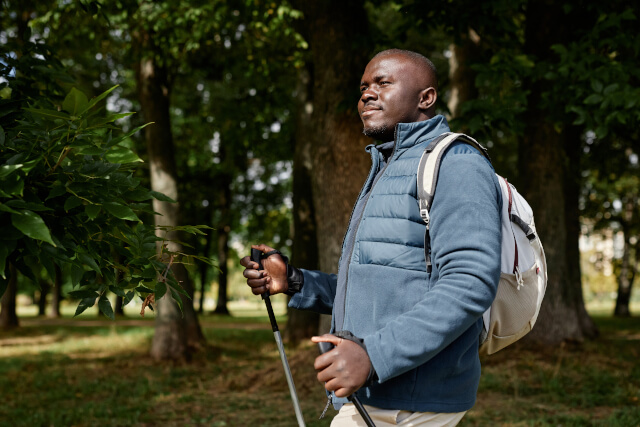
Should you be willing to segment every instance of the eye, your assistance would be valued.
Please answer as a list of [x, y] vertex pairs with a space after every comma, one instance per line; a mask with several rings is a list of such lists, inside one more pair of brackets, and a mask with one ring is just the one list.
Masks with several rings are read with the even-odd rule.
[[368, 89], [368, 87], [363, 85], [363, 86], [360, 87], [360, 92], [362, 93]]
[[378, 84], [381, 86], [386, 86], [391, 84], [391, 82], [387, 81], [382, 81]]

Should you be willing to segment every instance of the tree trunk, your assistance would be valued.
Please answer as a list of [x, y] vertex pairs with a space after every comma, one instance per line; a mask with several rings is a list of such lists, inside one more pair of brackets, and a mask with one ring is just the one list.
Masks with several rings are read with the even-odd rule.
[[60, 307], [60, 303], [62, 298], [61, 294], [62, 278], [62, 272], [59, 266], [56, 263], [55, 268], [55, 275], [54, 282], [52, 288], [51, 311], [47, 317], [53, 318], [57, 318], [61, 317]]
[[[306, 137], [309, 141], [311, 165], [311, 181], [314, 207], [317, 220], [317, 234], [319, 252], [318, 267], [328, 273], [336, 273], [344, 236], [353, 206], [370, 167], [370, 157], [363, 149], [373, 141], [362, 134], [362, 124], [357, 113], [360, 79], [369, 60], [372, 45], [363, 2], [348, 2], [332, 0], [319, 2], [297, 1], [296, 5], [305, 15], [306, 35], [310, 48], [312, 61], [311, 72], [313, 83], [312, 95], [307, 104], [309, 119]], [[325, 316], [320, 331], [327, 331], [328, 320]]]
[[114, 314], [117, 316], [124, 316], [124, 312], [123, 297], [119, 296], [116, 295], [115, 301]]
[[629, 305], [631, 297], [632, 286], [636, 275], [638, 266], [632, 264], [631, 258], [631, 234], [628, 225], [633, 221], [633, 212], [637, 203], [637, 198], [628, 198], [627, 202], [624, 207], [622, 224], [622, 228], [624, 244], [620, 271], [618, 277], [618, 290], [614, 312], [614, 316], [619, 317], [627, 317], [631, 316]]
[[[471, 67], [475, 61], [479, 57], [480, 39], [477, 33], [470, 28], [467, 33], [462, 35], [459, 43], [451, 45], [450, 49], [451, 53], [449, 60], [450, 94], [447, 105], [452, 119], [460, 117], [461, 113], [461, 108], [464, 102], [478, 98], [478, 91], [475, 84], [475, 79], [476, 73]], [[469, 132], [464, 126], [459, 130], [462, 132]]]
[[51, 289], [51, 285], [48, 281], [40, 279], [40, 293], [38, 299], [38, 316], [46, 316], [46, 311], [47, 295]]
[[[216, 227], [217, 231], [218, 280], [218, 289], [216, 305], [214, 312], [216, 314], [228, 315], [229, 313], [227, 305], [228, 301], [228, 261], [229, 249], [230, 217], [231, 202], [232, 196], [231, 187], [233, 180], [233, 176], [226, 173], [221, 173], [218, 178], [217, 181], [220, 186], [219, 198], [217, 204], [219, 221]], [[221, 145], [219, 154], [222, 163], [227, 163], [232, 160], [227, 156], [227, 151], [224, 145]]]
[[312, 96], [308, 103], [309, 113], [308, 131], [305, 137], [309, 140], [313, 199], [317, 221], [317, 230], [319, 254], [319, 268], [326, 272], [336, 272], [343, 239], [352, 209], [370, 166], [370, 157], [363, 149], [373, 141], [362, 134], [362, 124], [357, 114], [358, 90], [360, 79], [369, 59], [370, 45], [366, 15], [362, 2], [348, 2], [332, 0], [319, 2], [299, 2], [298, 6], [305, 15], [305, 21], [311, 53], [313, 84]]
[[[170, 80], [166, 69], [158, 64], [153, 58], [142, 58], [136, 71], [137, 87], [143, 115], [146, 121], [155, 123], [145, 128], [145, 135], [151, 179], [151, 188], [178, 201], [177, 177], [170, 121]], [[150, 355], [156, 359], [188, 359], [190, 349], [199, 347], [204, 340], [191, 299], [182, 297], [183, 314], [171, 297], [171, 293], [167, 292], [156, 304], [156, 326]], [[153, 199], [153, 210], [161, 214], [155, 216], [156, 226], [179, 226], [179, 204], [158, 201]], [[182, 263], [172, 265], [173, 272], [180, 285], [192, 296], [193, 288], [186, 269]], [[179, 240], [177, 233], [172, 231], [166, 233], [159, 230], [158, 234], [168, 240], [167, 247], [172, 252], [181, 250], [180, 245], [170, 240]]]
[[[369, 60], [372, 45], [363, 2], [348, 2], [332, 0], [319, 2], [299, 1], [295, 5], [305, 14], [306, 38], [309, 43], [312, 58], [311, 73], [313, 81], [312, 95], [307, 104], [309, 119], [306, 137], [309, 143], [313, 203], [317, 220], [317, 235], [319, 252], [318, 267], [328, 273], [336, 273], [344, 236], [353, 206], [370, 167], [370, 157], [363, 149], [373, 141], [362, 134], [362, 124], [357, 113], [360, 79]], [[328, 320], [325, 316], [320, 328], [322, 332], [327, 331]]]
[[[524, 186], [523, 191], [535, 212], [537, 228], [544, 246], [548, 263], [548, 284], [546, 294], [536, 326], [526, 339], [539, 344], [554, 346], [566, 340], [581, 340], [597, 335], [597, 329], [584, 308], [577, 251], [578, 237], [577, 197], [578, 193], [577, 176], [573, 168], [579, 161], [579, 150], [574, 150], [578, 141], [573, 129], [556, 130], [552, 113], [543, 108], [541, 94], [545, 89], [545, 82], [541, 80], [527, 82], [529, 108], [525, 120], [525, 135], [519, 150], [520, 169]], [[539, 60], [544, 60], [551, 55], [551, 45], [564, 41], [565, 19], [561, 5], [549, 1], [529, 1], [527, 11], [525, 51]]]
[[218, 277], [218, 295], [216, 305], [214, 312], [216, 314], [228, 315], [229, 313], [227, 305], [228, 301], [228, 261], [229, 245], [228, 247], [230, 229], [229, 225], [224, 225], [218, 229], [217, 235], [218, 237], [218, 243], [217, 247], [219, 268]]
[[[312, 86], [309, 73], [305, 70], [301, 72], [298, 88], [298, 109], [299, 113], [296, 125], [293, 171], [293, 242], [291, 262], [292, 266], [313, 270], [318, 270], [318, 248], [316, 232], [316, 220], [312, 194], [311, 175], [311, 140], [307, 137], [310, 133], [306, 127], [311, 120], [310, 108], [306, 108], [309, 92]], [[292, 345], [297, 345], [302, 339], [309, 338], [318, 333], [320, 314], [313, 312], [288, 308], [287, 315], [286, 337]]]
[[0, 301], [0, 327], [5, 330], [11, 329], [19, 326], [19, 321], [16, 310], [17, 284], [17, 271], [12, 262], [8, 262], [8, 282], [7, 287]]

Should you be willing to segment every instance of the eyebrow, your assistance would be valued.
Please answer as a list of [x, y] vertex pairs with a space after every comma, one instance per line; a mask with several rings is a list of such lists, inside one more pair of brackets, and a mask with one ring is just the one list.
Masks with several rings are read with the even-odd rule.
[[[375, 76], [373, 79], [374, 82], [378, 82], [385, 79], [389, 79], [391, 77], [387, 74], [382, 74]], [[364, 86], [368, 84], [363, 81], [361, 81], [360, 86]]]

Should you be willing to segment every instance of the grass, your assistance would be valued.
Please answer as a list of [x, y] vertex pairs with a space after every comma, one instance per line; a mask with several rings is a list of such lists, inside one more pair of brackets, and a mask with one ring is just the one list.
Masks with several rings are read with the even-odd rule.
[[[237, 306], [232, 312], [237, 316], [204, 316], [201, 322], [209, 345], [189, 363], [154, 362], [147, 356], [153, 333], [151, 318], [140, 321], [138, 317], [110, 322], [93, 314], [74, 321], [53, 321], [24, 317], [21, 329], [0, 333], [0, 424], [15, 426], [150, 426], [154, 425], [173, 426], [198, 425], [221, 426], [297, 426], [278, 354], [264, 310]], [[640, 318], [618, 319], [596, 316], [602, 336], [596, 341], [564, 346], [553, 351], [536, 352], [516, 347], [485, 358], [477, 404], [462, 421], [461, 426], [640, 426]], [[304, 344], [297, 348], [288, 348], [287, 352], [306, 421], [308, 426], [328, 426], [334, 412], [330, 409], [326, 419], [317, 421], [326, 401], [322, 386], [316, 382], [312, 364], [317, 352], [315, 346]]]

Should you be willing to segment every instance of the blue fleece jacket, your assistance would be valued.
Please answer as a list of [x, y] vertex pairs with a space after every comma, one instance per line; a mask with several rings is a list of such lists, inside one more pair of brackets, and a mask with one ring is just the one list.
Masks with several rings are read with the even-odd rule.
[[372, 157], [372, 168], [361, 192], [344, 241], [338, 275], [305, 270], [302, 290], [291, 299], [290, 307], [333, 314], [333, 330], [348, 330], [364, 340], [372, 364], [378, 375], [377, 382], [356, 392], [363, 403], [383, 408], [435, 412], [459, 412], [469, 410], [475, 402], [480, 373], [478, 339], [482, 326], [481, 316], [494, 299], [500, 274], [501, 234], [500, 212], [502, 200], [498, 181], [489, 162], [468, 144], [456, 143], [443, 156], [431, 212], [430, 232], [432, 271], [427, 274], [424, 256], [425, 225], [419, 215], [416, 178], [418, 163], [424, 149], [433, 138], [449, 130], [445, 117], [437, 116], [427, 121], [397, 125], [394, 151], [386, 163], [376, 146], [367, 147]]

